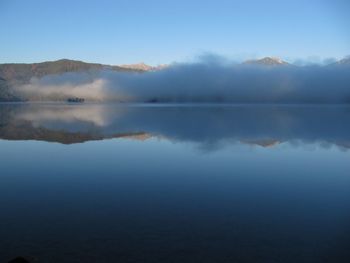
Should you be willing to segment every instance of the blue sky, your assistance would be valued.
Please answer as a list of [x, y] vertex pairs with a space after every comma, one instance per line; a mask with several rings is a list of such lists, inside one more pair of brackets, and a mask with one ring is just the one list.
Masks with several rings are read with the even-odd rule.
[[291, 1], [275, 0], [218, 0], [214, 1], [168, 0], [120, 0], [110, 1], [100, 0], [96, 1], [38, 0], [0, 0], [0, 63], [11, 62], [35, 62], [65, 58], [110, 64], [136, 63], [143, 61], [150, 64], [156, 64], [190, 60], [194, 57], [207, 52], [221, 55], [236, 60], [241, 60], [266, 56], [278, 56], [289, 61], [306, 60], [316, 62], [331, 58], [342, 58], [350, 54], [350, 2], [345, 0], [295, 0]]

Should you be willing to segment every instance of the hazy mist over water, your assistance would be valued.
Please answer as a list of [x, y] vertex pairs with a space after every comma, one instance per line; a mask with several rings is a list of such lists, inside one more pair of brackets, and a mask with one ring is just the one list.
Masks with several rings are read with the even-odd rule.
[[291, 64], [271, 65], [238, 64], [216, 56], [206, 56], [195, 62], [189, 63], [175, 63], [164, 69], [144, 73], [118, 72], [108, 70], [80, 73], [66, 73], [59, 75], [49, 75], [39, 79], [33, 78], [29, 84], [16, 86], [16, 92], [25, 99], [42, 101], [53, 100], [65, 100], [69, 97], [81, 97], [91, 101], [154, 102], [195, 102], [258, 103], [350, 103], [349, 85], [350, 81], [349, 66], [333, 64], [326, 66], [309, 65], [300, 67]]

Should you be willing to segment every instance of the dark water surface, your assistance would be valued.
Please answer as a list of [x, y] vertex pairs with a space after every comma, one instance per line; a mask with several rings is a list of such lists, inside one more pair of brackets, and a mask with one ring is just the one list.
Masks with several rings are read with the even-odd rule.
[[262, 105], [258, 106], [236, 105], [166, 105], [30, 104], [0, 104], [0, 262], [6, 262], [13, 257], [21, 255], [34, 257], [40, 262], [256, 262], [266, 263], [279, 262], [285, 263], [308, 262], [350, 263], [350, 106], [280, 106]]

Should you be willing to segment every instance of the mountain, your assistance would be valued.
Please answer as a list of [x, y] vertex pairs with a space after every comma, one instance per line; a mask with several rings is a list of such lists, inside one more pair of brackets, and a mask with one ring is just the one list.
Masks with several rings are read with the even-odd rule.
[[4, 64], [0, 64], [0, 77], [8, 81], [16, 80], [19, 81], [28, 81], [32, 77], [41, 77], [46, 75], [55, 74], [60, 74], [71, 71], [74, 72], [89, 70], [94, 69], [102, 69], [102, 65], [98, 64], [93, 64], [77, 61], [62, 59], [62, 60], [46, 62], [29, 64], [18, 63]]
[[29, 64], [19, 63], [14, 63], [0, 64], [0, 101], [15, 101], [19, 99], [11, 92], [11, 86], [26, 84], [34, 77], [40, 78], [49, 75], [61, 74], [69, 72], [93, 72], [103, 70], [109, 70], [123, 72], [139, 72], [139, 73], [163, 69], [165, 66], [153, 67], [143, 63], [131, 65], [107, 65], [95, 63], [88, 63], [80, 61], [65, 59], [60, 60]]
[[168, 67], [168, 65], [164, 64], [163, 64], [156, 66], [151, 66], [146, 64], [142, 62], [141, 62], [137, 64], [130, 64], [120, 65], [121, 68], [126, 69], [141, 71], [153, 71], [160, 70], [164, 69]]
[[155, 67], [153, 67], [142, 62], [141, 63], [135, 64], [131, 64], [121, 65], [122, 69], [123, 68], [134, 70], [147, 71], [151, 71], [155, 69]]
[[343, 68], [348, 69], [346, 68], [350, 67], [350, 57], [348, 57], [350, 56], [346, 57], [335, 62], [331, 63], [327, 65], [324, 66], [327, 68], [333, 68], [338, 69], [338, 70]]
[[21, 100], [15, 96], [11, 91], [10, 86], [6, 80], [0, 77], [0, 102], [17, 101]]
[[105, 69], [109, 70], [118, 71], [143, 72], [164, 69], [168, 65], [160, 65], [155, 67], [148, 65], [144, 63], [125, 65], [109, 65], [94, 63], [88, 63], [80, 61], [65, 59], [60, 60], [37, 63], [28, 64], [20, 63], [16, 63], [0, 64], [0, 80], [11, 81], [27, 82], [33, 77], [37, 77], [39, 78], [47, 75], [60, 74], [71, 72], [76, 72], [97, 71]]
[[338, 65], [350, 65], [350, 57], [348, 57], [343, 59], [342, 59], [336, 62], [335, 64]]
[[32, 77], [36, 77], [40, 78], [46, 75], [57, 74], [61, 74], [67, 72], [79, 72], [91, 70], [101, 70], [104, 66], [100, 64], [90, 63], [65, 59], [62, 60], [28, 64], [20, 63], [16, 63], [0, 64], [0, 101], [14, 101], [18, 100], [15, 95], [11, 88], [12, 86], [28, 83]]
[[134, 69], [121, 66], [115, 66], [93, 63], [88, 63], [80, 61], [64, 59], [59, 60], [39, 63], [26, 64], [20, 63], [0, 64], [0, 78], [9, 81], [15, 80], [18, 81], [27, 81], [34, 77], [42, 77], [46, 75], [59, 74], [70, 72], [75, 72], [96, 71], [104, 69], [108, 69], [118, 71], [140, 71], [140, 69]]
[[290, 64], [284, 61], [279, 58], [271, 57], [264, 57], [264, 58], [256, 60], [248, 60], [244, 62], [243, 63], [243, 64], [256, 65], [262, 65], [273, 66], [290, 65]]

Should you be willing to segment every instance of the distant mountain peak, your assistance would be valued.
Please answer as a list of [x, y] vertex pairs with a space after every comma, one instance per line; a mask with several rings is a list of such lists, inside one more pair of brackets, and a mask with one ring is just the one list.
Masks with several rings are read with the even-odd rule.
[[145, 62], [139, 62], [141, 63], [133, 64], [128, 64], [120, 65], [119, 67], [126, 69], [132, 70], [143, 71], [153, 71], [160, 70], [164, 69], [168, 67], [168, 65], [164, 64], [163, 64], [156, 66], [151, 66], [147, 64], [143, 63]]
[[336, 64], [341, 65], [350, 65], [350, 56], [347, 57], [336, 62]]
[[149, 71], [154, 69], [154, 67], [146, 64], [143, 62], [139, 62], [141, 63], [133, 64], [128, 64], [120, 65], [120, 67], [128, 69], [137, 70], [145, 71]]
[[249, 60], [245, 62], [244, 63], [244, 64], [261, 65], [275, 66], [280, 65], [288, 65], [290, 64], [277, 57], [263, 57], [265, 58], [254, 60]]

